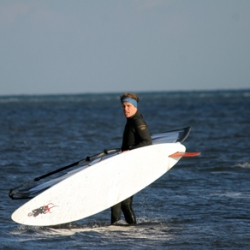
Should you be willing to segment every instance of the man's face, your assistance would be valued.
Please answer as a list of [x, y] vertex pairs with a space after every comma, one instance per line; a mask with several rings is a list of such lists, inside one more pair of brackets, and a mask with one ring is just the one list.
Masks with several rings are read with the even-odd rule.
[[128, 102], [123, 102], [122, 105], [124, 114], [126, 118], [132, 117], [137, 111], [137, 108], [130, 103]]

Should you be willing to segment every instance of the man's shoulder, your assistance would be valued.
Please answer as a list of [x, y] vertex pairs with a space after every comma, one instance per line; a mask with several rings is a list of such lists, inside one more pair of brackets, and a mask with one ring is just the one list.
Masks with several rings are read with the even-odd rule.
[[138, 111], [133, 118], [133, 121], [136, 125], [139, 124], [137, 125], [141, 124], [145, 124], [145, 122], [143, 117]]

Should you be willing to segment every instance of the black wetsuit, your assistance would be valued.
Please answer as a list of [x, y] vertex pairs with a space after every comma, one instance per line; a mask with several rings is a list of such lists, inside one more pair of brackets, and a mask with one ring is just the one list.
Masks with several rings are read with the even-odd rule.
[[[133, 117], [127, 118], [127, 122], [124, 129], [122, 147], [122, 151], [134, 149], [152, 144], [151, 136], [146, 123], [143, 118], [138, 109], [136, 113]], [[111, 208], [111, 223], [113, 224], [121, 219], [121, 211], [123, 212], [125, 219], [127, 223], [132, 225], [136, 224], [136, 218], [132, 208], [132, 204], [133, 196], [129, 198], [116, 205]]]

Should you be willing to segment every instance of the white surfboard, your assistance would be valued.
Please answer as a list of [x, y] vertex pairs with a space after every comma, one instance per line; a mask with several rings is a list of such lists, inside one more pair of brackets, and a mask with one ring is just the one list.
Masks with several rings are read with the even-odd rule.
[[174, 157], [168, 157], [177, 152], [185, 152], [187, 148], [179, 142], [173, 143], [162, 143], [148, 146], [119, 154], [76, 172], [35, 197], [16, 210], [12, 215], [12, 219], [16, 222], [22, 224], [36, 226], [48, 226], [62, 224], [82, 219], [100, 212], [110, 207], [135, 194], [159, 178], [176, 164], [181, 157], [181, 154]]

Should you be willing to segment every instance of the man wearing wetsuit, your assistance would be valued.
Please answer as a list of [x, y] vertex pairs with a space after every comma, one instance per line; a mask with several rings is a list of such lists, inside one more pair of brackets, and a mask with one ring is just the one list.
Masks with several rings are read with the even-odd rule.
[[[139, 101], [138, 95], [130, 93], [124, 93], [120, 98], [122, 105], [124, 114], [127, 119], [127, 122], [124, 129], [123, 136], [122, 146], [121, 148], [122, 152], [153, 144], [151, 138], [147, 125], [142, 116], [137, 108], [137, 104]], [[132, 208], [132, 204], [133, 196], [123, 201], [116, 205], [111, 208], [111, 224], [116, 224], [121, 218], [121, 211], [123, 212], [126, 222], [130, 225], [136, 225], [136, 218], [134, 212]]]

